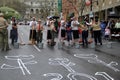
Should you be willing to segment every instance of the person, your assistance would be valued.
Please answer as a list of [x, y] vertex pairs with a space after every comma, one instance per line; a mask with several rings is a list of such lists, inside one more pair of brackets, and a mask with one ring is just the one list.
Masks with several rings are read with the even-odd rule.
[[60, 26], [60, 31], [59, 29], [60, 35], [60, 43], [61, 41], [63, 45], [64, 43], [64, 42], [66, 35], [66, 31], [65, 20], [61, 19]]
[[82, 30], [82, 44], [84, 48], [85, 46], [88, 47], [88, 29], [87, 24], [84, 23], [83, 25], [80, 25], [80, 27]]
[[104, 40], [105, 36], [105, 30], [106, 26], [107, 26], [105, 21], [101, 21], [100, 25], [101, 29], [102, 37]]
[[105, 40], [111, 39], [110, 38], [110, 28], [108, 27], [106, 27], [105, 32]]
[[71, 25], [72, 19], [69, 19], [66, 23], [66, 32], [68, 44], [68, 46], [72, 44], [72, 29]]
[[7, 51], [12, 49], [9, 48], [8, 39], [8, 29], [7, 31], [8, 24], [5, 18], [4, 19], [4, 14], [2, 13], [0, 13], [0, 34], [1, 42], [0, 40], [1, 44], [1, 50], [3, 51]]
[[58, 34], [59, 23], [57, 19], [54, 19], [54, 25], [57, 32], [56, 33]]
[[54, 20], [51, 20], [50, 23], [50, 29], [51, 37], [51, 41], [50, 45], [53, 46], [54, 46], [56, 42], [54, 41], [55, 37], [55, 34], [57, 31], [54, 24]]
[[73, 44], [77, 45], [79, 42], [79, 30], [78, 29], [79, 23], [76, 17], [73, 17], [73, 22], [72, 20], [71, 25], [73, 33]]
[[18, 40], [18, 35], [17, 24], [15, 23], [13, 23], [12, 26], [11, 32], [10, 33], [11, 43], [13, 46], [15, 42], [16, 43]]
[[29, 44], [36, 44], [36, 32], [37, 22], [35, 18], [36, 17], [33, 17], [31, 22], [30, 23], [30, 34], [29, 38], [30, 42]]
[[47, 43], [49, 44], [51, 42], [52, 36], [50, 30], [50, 23], [51, 19], [49, 18], [48, 17], [46, 22], [47, 28]]
[[39, 18], [37, 26], [37, 44], [42, 42], [42, 40], [43, 32], [42, 34], [43, 29], [43, 25], [41, 24], [41, 20]]
[[116, 30], [116, 34], [119, 34], [120, 32], [120, 20], [117, 20], [116, 24], [115, 25]]
[[100, 22], [99, 23], [98, 19], [94, 19], [94, 23], [93, 21], [92, 26], [93, 28], [94, 40], [96, 46], [99, 41], [100, 45], [102, 45], [101, 33]]

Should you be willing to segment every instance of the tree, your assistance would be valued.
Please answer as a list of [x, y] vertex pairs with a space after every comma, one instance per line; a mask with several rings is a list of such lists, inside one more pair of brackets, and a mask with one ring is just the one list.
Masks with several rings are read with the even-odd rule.
[[[39, 3], [43, 3], [45, 4], [41, 4], [40, 7], [39, 5], [41, 17], [44, 19], [46, 19], [49, 15], [50, 17], [50, 13], [53, 9], [54, 11], [54, 8], [52, 4], [53, 3], [55, 3], [53, 2], [55, 1], [51, 2], [48, 0], [42, 0], [44, 1], [39, 1]], [[57, 14], [57, 13], [56, 12], [56, 14]]]
[[0, 4], [1, 8], [2, 6], [6, 6], [14, 9], [20, 13], [22, 15], [24, 15], [27, 7], [30, 7], [25, 4], [23, 4], [25, 3], [20, 1], [22, 0], [1, 0]]
[[21, 17], [19, 13], [15, 10], [11, 8], [7, 7], [0, 7], [0, 12], [1, 10], [2, 14], [3, 12], [6, 19], [10, 19], [12, 17], [16, 17], [18, 19]]

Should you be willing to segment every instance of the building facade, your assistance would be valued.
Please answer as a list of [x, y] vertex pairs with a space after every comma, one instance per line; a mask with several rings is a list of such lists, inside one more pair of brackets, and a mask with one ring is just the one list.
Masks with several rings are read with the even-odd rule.
[[[62, 12], [64, 17], [65, 15], [65, 19], [67, 15], [71, 13], [73, 13], [77, 16], [87, 16], [86, 15], [90, 17], [98, 16], [102, 21], [102, 19], [107, 20], [109, 15], [113, 14], [118, 15], [120, 15], [120, 0], [62, 0]], [[92, 1], [92, 4], [88, 5], [85, 4], [85, 1]], [[82, 11], [82, 15], [81, 14]]]
[[50, 15], [54, 15], [58, 14], [58, 4], [57, 0], [24, 0], [24, 3], [29, 6], [26, 11], [26, 18], [30, 18], [34, 16], [36, 17], [43, 18], [45, 15], [45, 17]]
[[109, 15], [113, 14], [118, 15], [120, 15], [120, 11], [119, 13], [120, 9], [120, 0], [97, 0], [99, 2], [95, 2], [97, 1], [95, 0], [92, 0], [92, 10], [90, 9], [91, 7], [91, 5], [87, 6], [86, 5], [83, 11], [83, 15], [90, 15], [91, 11], [95, 17], [96, 14], [101, 20], [107, 20]]

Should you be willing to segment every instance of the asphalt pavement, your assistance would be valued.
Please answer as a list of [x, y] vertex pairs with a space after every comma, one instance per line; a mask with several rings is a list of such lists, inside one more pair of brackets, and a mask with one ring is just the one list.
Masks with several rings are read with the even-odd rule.
[[[44, 47], [43, 49], [39, 49], [36, 45], [28, 45], [27, 43], [29, 42], [29, 26], [19, 26], [19, 34], [21, 37], [22, 38], [18, 41], [20, 42], [22, 41], [23, 42], [27, 44], [26, 45], [20, 45], [19, 49], [16, 49], [11, 45], [12, 50], [11, 50], [7, 52], [0, 52], [0, 80], [120, 80], [120, 58], [118, 57], [112, 56], [108, 54], [106, 54], [102, 52], [96, 51], [95, 48], [89, 48], [91, 47], [85, 48], [80, 47], [79, 49], [74, 48], [65, 46], [62, 47], [62, 49], [58, 49], [58, 44], [57, 44], [53, 47], [47, 45], [46, 42], [46, 29], [44, 32], [43, 43], [44, 41]], [[101, 47], [97, 45], [97, 49], [99, 47], [99, 49], [105, 47], [106, 47], [106, 41]], [[109, 49], [110, 48], [109, 45], [107, 48]], [[111, 47], [112, 48], [114, 49], [114, 46]]]
[[97, 46], [95, 49], [95, 50], [103, 53], [108, 54], [112, 56], [119, 57], [120, 59], [120, 50], [119, 52], [120, 48], [120, 42], [116, 41], [106, 41], [105, 44], [104, 44], [101, 46]]

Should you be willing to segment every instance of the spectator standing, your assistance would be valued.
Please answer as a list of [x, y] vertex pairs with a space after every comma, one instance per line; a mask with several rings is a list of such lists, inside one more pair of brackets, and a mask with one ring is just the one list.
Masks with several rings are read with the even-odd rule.
[[13, 23], [12, 26], [11, 32], [10, 33], [11, 43], [13, 46], [15, 42], [16, 43], [18, 40], [18, 35], [17, 24], [15, 23]]
[[115, 25], [116, 30], [116, 34], [119, 34], [120, 32], [120, 20], [117, 20], [116, 24]]
[[106, 27], [105, 32], [105, 40], [111, 39], [110, 38], [110, 28], [108, 27]]
[[0, 13], [0, 34], [1, 42], [0, 40], [1, 44], [1, 49], [2, 51], [6, 51], [10, 50], [8, 43], [8, 29], [7, 31], [8, 24], [6, 20], [4, 18], [4, 14], [2, 13]]

